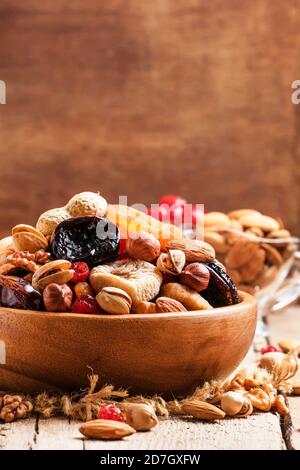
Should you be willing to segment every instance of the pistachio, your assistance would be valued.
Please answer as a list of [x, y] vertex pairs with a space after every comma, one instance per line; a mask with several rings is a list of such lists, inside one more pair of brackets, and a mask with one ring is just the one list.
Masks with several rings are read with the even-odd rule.
[[125, 422], [137, 431], [146, 431], [151, 429], [158, 424], [158, 419], [153, 408], [150, 404], [136, 403], [130, 403], [125, 405], [123, 414], [125, 419]]
[[129, 314], [131, 309], [132, 301], [130, 296], [124, 290], [114, 287], [105, 287], [97, 294], [96, 299], [101, 308], [107, 313], [114, 314]]
[[45, 237], [40, 231], [33, 227], [25, 224], [21, 224], [16, 226], [12, 228], [12, 235], [13, 245], [17, 251], [29, 251], [30, 253], [34, 253], [41, 249], [47, 250], [48, 246], [48, 241]]
[[250, 400], [244, 396], [240, 393], [234, 391], [230, 391], [222, 395], [221, 402], [221, 408], [226, 414], [230, 416], [234, 416], [238, 417], [247, 416], [251, 414], [253, 410], [253, 407]]
[[126, 241], [126, 252], [129, 257], [146, 261], [152, 261], [158, 257], [160, 253], [160, 244], [158, 240], [151, 234], [146, 232], [131, 233]]
[[32, 279], [32, 286], [39, 291], [43, 291], [48, 284], [55, 283], [60, 285], [65, 284], [71, 280], [75, 271], [71, 269], [71, 262], [64, 260], [56, 260], [47, 263], [39, 267], [34, 273]]
[[174, 249], [175, 250], [170, 250], [166, 253], [162, 253], [159, 257], [157, 261], [157, 266], [159, 270], [163, 273], [167, 273], [169, 274], [176, 275], [180, 273], [184, 267], [186, 258], [184, 252], [180, 250]]
[[204, 264], [200, 263], [191, 263], [180, 273], [179, 278], [180, 282], [185, 285], [199, 292], [206, 289], [208, 287], [210, 276], [210, 272], [208, 268]]

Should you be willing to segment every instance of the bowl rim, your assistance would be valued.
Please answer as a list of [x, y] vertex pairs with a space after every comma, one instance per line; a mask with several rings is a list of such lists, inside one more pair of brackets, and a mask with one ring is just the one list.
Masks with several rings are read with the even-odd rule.
[[257, 302], [255, 297], [243, 291], [238, 291], [241, 301], [237, 304], [220, 307], [211, 309], [181, 312], [160, 313], [128, 314], [84, 314], [68, 312], [50, 312], [16, 309], [8, 307], [0, 307], [0, 316], [2, 312], [6, 312], [10, 314], [34, 316], [41, 318], [48, 319], [53, 318], [62, 320], [67, 319], [76, 319], [78, 320], [82, 318], [87, 319], [106, 321], [121, 320], [126, 321], [126, 320], [130, 321], [148, 319], [146, 320], [173, 319], [181, 319], [205, 317], [210, 318], [214, 318], [225, 315], [230, 316], [237, 313], [242, 309], [243, 310], [248, 307], [257, 307]]

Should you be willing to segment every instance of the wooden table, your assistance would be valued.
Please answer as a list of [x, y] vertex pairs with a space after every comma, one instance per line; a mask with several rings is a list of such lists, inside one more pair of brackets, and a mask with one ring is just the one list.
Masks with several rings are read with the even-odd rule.
[[[289, 402], [291, 414], [283, 419], [276, 414], [270, 413], [256, 413], [246, 419], [227, 419], [223, 421], [212, 423], [201, 422], [190, 419], [180, 419], [162, 420], [156, 429], [148, 433], [139, 433], [121, 441], [102, 442], [98, 441], [90, 441], [83, 439], [78, 430], [79, 423], [73, 421], [69, 422], [67, 418], [39, 419], [38, 417], [12, 423], [0, 425], [0, 448], [8, 450], [26, 449], [41, 450], [49, 449], [82, 450], [110, 450], [115, 449], [120, 450], [163, 450], [244, 449], [262, 449], [273, 450], [300, 449], [300, 397], [290, 397]], [[300, 339], [300, 305], [295, 305], [283, 313], [272, 316], [270, 320], [270, 339], [273, 343], [282, 338]], [[253, 363], [255, 359], [254, 348], [246, 359], [247, 364]]]

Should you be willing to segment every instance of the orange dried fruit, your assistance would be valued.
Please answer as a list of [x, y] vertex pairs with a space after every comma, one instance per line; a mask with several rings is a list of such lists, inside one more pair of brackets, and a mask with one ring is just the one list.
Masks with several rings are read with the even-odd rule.
[[160, 241], [161, 248], [164, 248], [167, 243], [171, 240], [182, 238], [182, 231], [177, 227], [171, 224], [164, 223], [141, 211], [125, 205], [108, 205], [107, 218], [116, 225], [118, 226], [122, 238], [127, 238], [129, 234], [143, 231], [151, 234]]

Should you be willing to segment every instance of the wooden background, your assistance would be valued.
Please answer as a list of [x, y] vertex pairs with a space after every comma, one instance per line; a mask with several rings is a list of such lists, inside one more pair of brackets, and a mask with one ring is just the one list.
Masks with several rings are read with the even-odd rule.
[[71, 194], [84, 190], [98, 190], [111, 201], [117, 201], [119, 194], [127, 194], [130, 202], [156, 202], [162, 193], [177, 191], [193, 202], [205, 203], [207, 209], [227, 210], [242, 206], [256, 207], [271, 214], [281, 214], [290, 228], [299, 233], [300, 203], [299, 185], [300, 181], [299, 148], [300, 106], [291, 104], [291, 83], [300, 77], [300, 2], [296, 0], [149, 0], [0, 0], [0, 79], [7, 83], [7, 105], [0, 105], [0, 232], [4, 235], [12, 224], [21, 222], [34, 223], [40, 211], [63, 204]]

